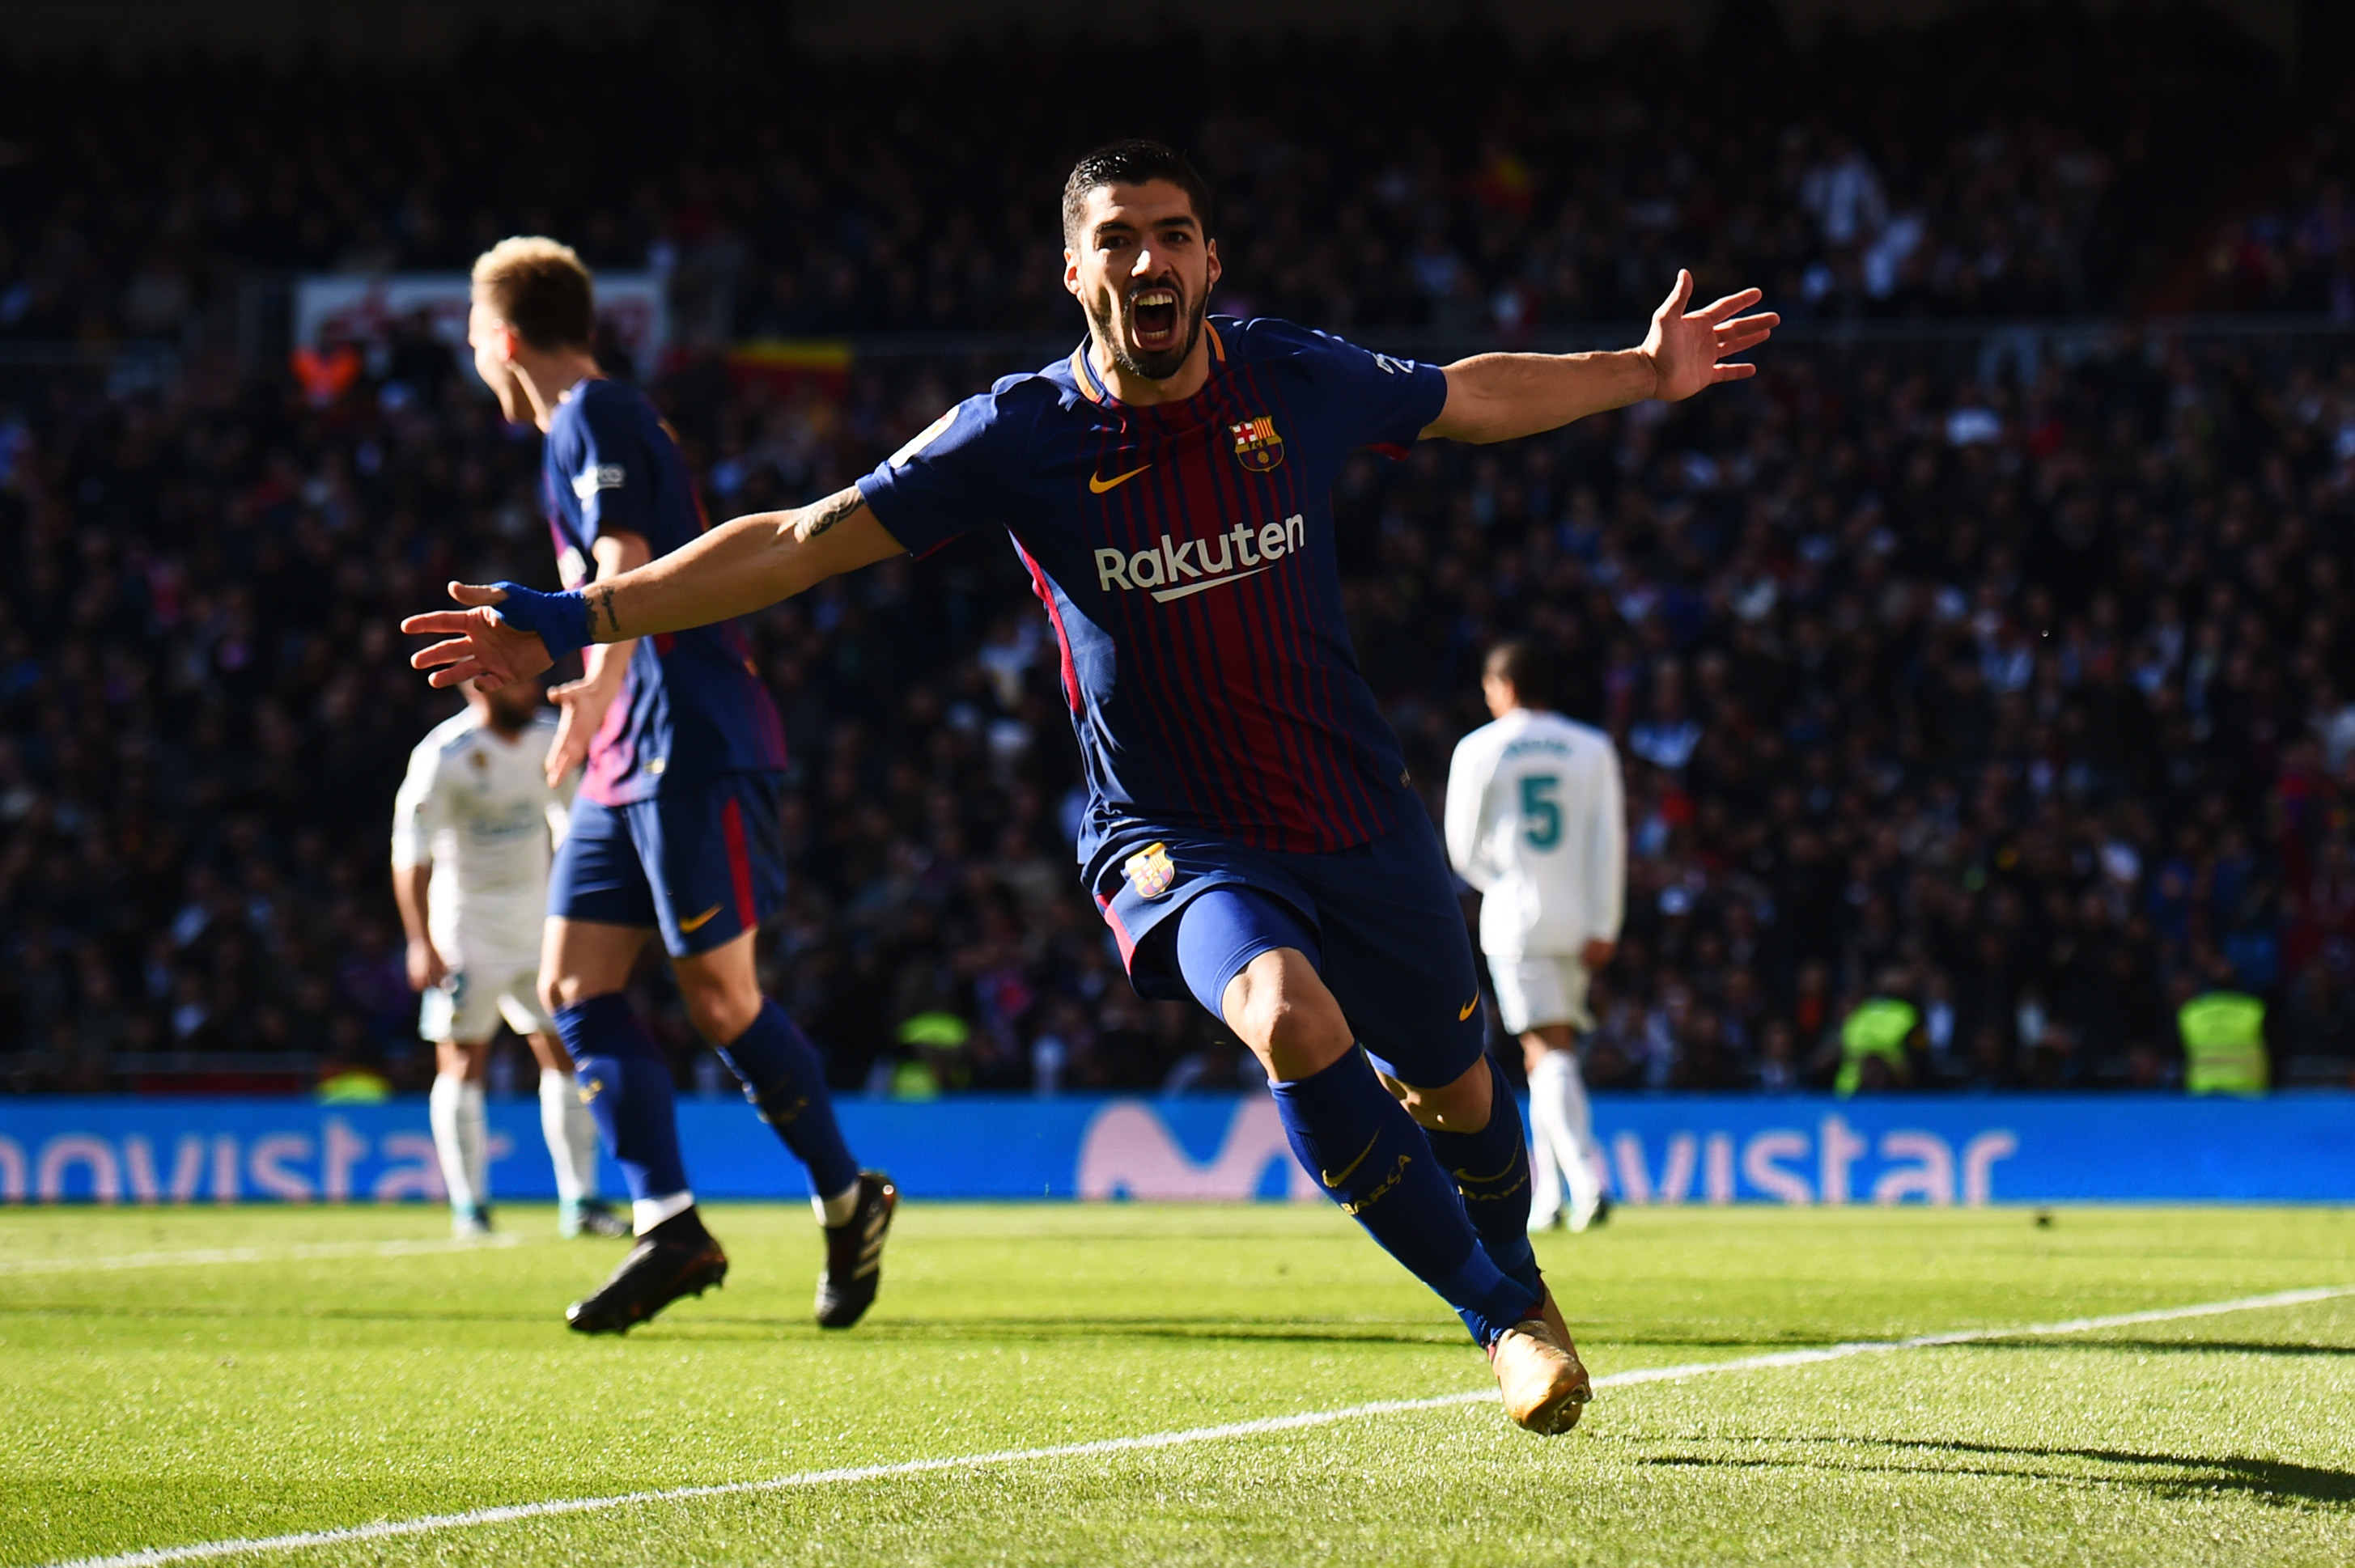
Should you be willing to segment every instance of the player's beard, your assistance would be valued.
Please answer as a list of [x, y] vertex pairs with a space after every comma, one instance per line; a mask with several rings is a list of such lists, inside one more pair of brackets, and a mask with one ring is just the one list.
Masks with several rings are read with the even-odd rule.
[[[1105, 344], [1115, 365], [1126, 374], [1156, 382], [1168, 379], [1181, 371], [1200, 338], [1207, 317], [1207, 292], [1201, 300], [1188, 301], [1184, 287], [1174, 279], [1136, 285], [1117, 302], [1121, 319], [1117, 323], [1092, 303], [1087, 310], [1098, 340]], [[1147, 354], [1131, 350], [1130, 299], [1147, 287], [1167, 287], [1180, 294], [1180, 311], [1188, 313], [1186, 332], [1169, 348]]]

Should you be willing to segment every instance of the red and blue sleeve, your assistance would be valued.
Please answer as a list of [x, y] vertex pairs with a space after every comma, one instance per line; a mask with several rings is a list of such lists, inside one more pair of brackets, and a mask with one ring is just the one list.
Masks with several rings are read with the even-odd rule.
[[1446, 401], [1447, 387], [1444, 371], [1439, 366], [1374, 353], [1342, 339], [1318, 332], [1316, 359], [1320, 390], [1326, 392], [1352, 448], [1366, 446], [1393, 458], [1402, 456], [1427, 427], [1437, 419]]
[[637, 533], [659, 554], [663, 548], [655, 534], [656, 468], [619, 399], [584, 400], [579, 423], [581, 451], [569, 480], [578, 496], [584, 540], [592, 542], [609, 531]]
[[992, 393], [962, 401], [857, 482], [860, 493], [879, 521], [912, 555], [929, 554], [973, 527], [1003, 521], [1007, 460], [1011, 432]]

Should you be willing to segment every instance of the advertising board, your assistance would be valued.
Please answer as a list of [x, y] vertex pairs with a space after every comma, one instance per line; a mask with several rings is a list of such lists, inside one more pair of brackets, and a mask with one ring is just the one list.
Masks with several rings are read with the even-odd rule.
[[[1806, 1098], [1597, 1097], [1595, 1120], [1619, 1201], [1635, 1205], [1750, 1202], [1797, 1204], [2213, 1201], [2328, 1202], [2355, 1201], [2355, 1096], [2332, 1094], [2238, 1100], [2129, 1097]], [[443, 1195], [422, 1099], [328, 1107], [300, 1099], [91, 1098], [0, 1100], [0, 1199], [9, 1202], [191, 1202], [439, 1200]], [[916, 1103], [844, 1100], [838, 1109], [852, 1147], [918, 1199], [1318, 1200], [1315, 1183], [1295, 1166], [1267, 1097], [975, 1097]], [[803, 1177], [767, 1128], [740, 1100], [682, 1100], [680, 1126], [695, 1190], [710, 1200], [801, 1197]], [[490, 1103], [493, 1198], [551, 1199], [554, 1182], [532, 1099]], [[609, 1162], [605, 1190], [622, 1191]]]

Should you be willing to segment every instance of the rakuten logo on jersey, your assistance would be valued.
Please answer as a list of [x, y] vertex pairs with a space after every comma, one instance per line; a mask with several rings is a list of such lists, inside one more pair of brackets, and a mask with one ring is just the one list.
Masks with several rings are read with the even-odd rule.
[[1109, 547], [1093, 552], [1101, 590], [1148, 590], [1156, 602], [1167, 602], [1264, 573], [1285, 556], [1305, 547], [1305, 515], [1296, 514], [1279, 523], [1269, 523], [1255, 531], [1241, 524], [1206, 540], [1178, 541], [1163, 534], [1158, 548], [1130, 553]]

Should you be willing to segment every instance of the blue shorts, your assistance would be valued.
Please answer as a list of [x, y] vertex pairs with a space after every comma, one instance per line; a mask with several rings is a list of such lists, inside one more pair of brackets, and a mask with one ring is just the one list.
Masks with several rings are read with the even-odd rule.
[[553, 917], [658, 930], [666, 951], [677, 958], [709, 951], [749, 931], [782, 905], [787, 883], [778, 813], [779, 778], [772, 773], [740, 773], [632, 804], [606, 807], [582, 797], [575, 800], [566, 838], [554, 857], [547, 907]]
[[1383, 1070], [1412, 1086], [1435, 1087], [1453, 1082], [1479, 1061], [1485, 1046], [1479, 981], [1473, 945], [1437, 833], [1420, 819], [1364, 846], [1327, 854], [1290, 854], [1248, 849], [1226, 841], [1168, 836], [1145, 843], [1114, 862], [1094, 895], [1141, 996], [1156, 1000], [1192, 995], [1217, 1016], [1228, 982], [1259, 954], [1285, 946], [1302, 950], [1316, 967], [1359, 1038]]

